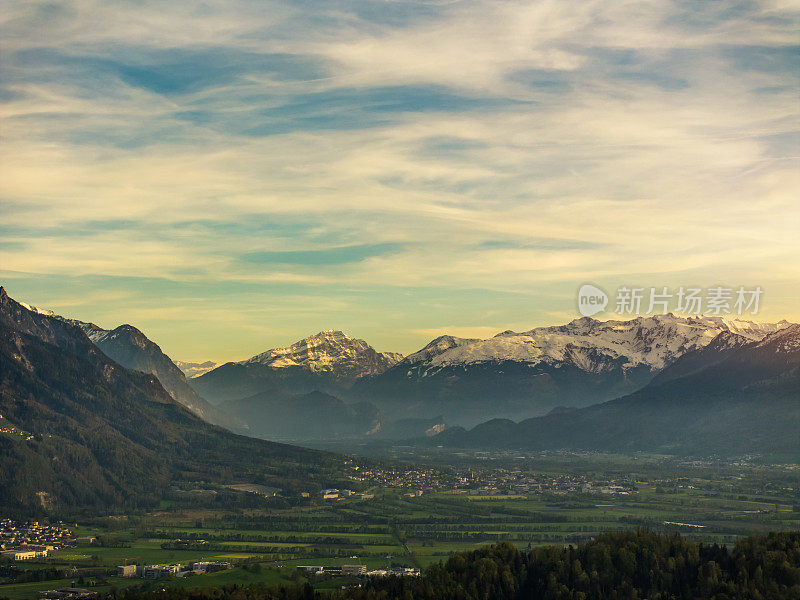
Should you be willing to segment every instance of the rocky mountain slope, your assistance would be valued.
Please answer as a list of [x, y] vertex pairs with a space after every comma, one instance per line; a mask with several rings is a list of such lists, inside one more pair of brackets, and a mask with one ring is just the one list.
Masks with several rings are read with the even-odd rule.
[[243, 428], [243, 424], [231, 420], [228, 415], [220, 411], [197, 394], [189, 385], [184, 374], [156, 343], [152, 341], [137, 328], [128, 324], [124, 324], [112, 330], [105, 330], [92, 323], [87, 323], [71, 319], [66, 320], [82, 329], [93, 343], [114, 361], [127, 368], [155, 375], [167, 391], [179, 402], [207, 421], [229, 427]]
[[137, 328], [128, 324], [124, 324], [112, 330], [106, 330], [93, 323], [86, 322], [57, 315], [52, 311], [33, 306], [19, 301], [19, 305], [34, 313], [55, 318], [79, 327], [95, 345], [114, 361], [127, 368], [155, 375], [173, 398], [206, 420], [219, 424], [241, 428], [243, 424], [234, 422], [198, 395], [188, 384], [184, 373], [161, 349], [157, 344], [149, 339]]
[[239, 436], [207, 423], [173, 399], [155, 376], [126, 368], [113, 361], [90, 340], [81, 328], [59, 319], [30, 310], [15, 302], [0, 286], [0, 411], [4, 421], [27, 435], [0, 435], [0, 509], [4, 511], [59, 511], [79, 507], [112, 508], [153, 506], [163, 496], [170, 481], [251, 482], [289, 489], [316, 487], [333, 483], [342, 464], [339, 456]]
[[353, 389], [357, 397], [372, 400], [389, 418], [412, 412], [422, 418], [442, 414], [449, 424], [473, 425], [492, 417], [520, 419], [546, 413], [558, 406], [581, 407], [611, 399], [635, 391], [648, 383], [658, 372], [684, 355], [706, 346], [722, 332], [731, 333], [751, 342], [788, 326], [787, 322], [764, 324], [719, 317], [681, 317], [670, 314], [621, 321], [600, 321], [584, 317], [560, 326], [542, 327], [519, 333], [507, 331], [485, 340], [462, 339], [446, 336], [437, 339], [384, 372], [360, 380]]
[[437, 436], [437, 443], [455, 446], [620, 451], [642, 450], [682, 454], [722, 454], [731, 455], [758, 454], [799, 458], [800, 454], [800, 346], [800, 325], [791, 325], [767, 335], [760, 340], [743, 342], [740, 336], [722, 331], [710, 345], [676, 361], [643, 389], [619, 399], [581, 409], [561, 412], [516, 423], [506, 420], [493, 420], [467, 431], [456, 428]]
[[191, 380], [191, 385], [204, 397], [215, 403], [244, 398], [267, 391], [288, 395], [300, 395], [315, 391], [337, 394], [348, 389], [356, 380], [383, 372], [403, 358], [400, 354], [378, 352], [363, 340], [351, 338], [342, 332], [330, 330], [321, 332], [299, 341], [287, 347], [268, 350], [249, 359], [236, 363], [227, 363], [211, 371]]

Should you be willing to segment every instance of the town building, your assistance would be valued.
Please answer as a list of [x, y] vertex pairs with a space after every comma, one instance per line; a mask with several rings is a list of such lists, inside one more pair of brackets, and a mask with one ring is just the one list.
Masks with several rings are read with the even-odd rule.
[[211, 573], [229, 569], [232, 567], [231, 563], [220, 561], [201, 561], [193, 564], [192, 569], [193, 572], [198, 574], [203, 573]]
[[10, 558], [13, 560], [29, 560], [34, 559], [41, 556], [46, 556], [47, 552], [38, 552], [34, 550], [20, 549], [14, 550], [9, 550], [1, 552], [3, 557]]
[[362, 575], [366, 573], [366, 565], [343, 565], [341, 568], [342, 575]]
[[[178, 574], [181, 570], [180, 565], [174, 564], [176, 565], [150, 565], [141, 567], [141, 574], [142, 578], [150, 580], [156, 580], [174, 576]], [[137, 574], [139, 574], [139, 569], [137, 569]]]
[[137, 565], [123, 565], [117, 567], [117, 576], [125, 578], [132, 578], [136, 576], [137, 572]]
[[85, 536], [81, 537], [78, 537], [75, 542], [79, 545], [91, 545], [97, 542], [96, 537], [92, 536]]
[[322, 566], [306, 565], [297, 566], [297, 570], [302, 572], [309, 573], [322, 573]]

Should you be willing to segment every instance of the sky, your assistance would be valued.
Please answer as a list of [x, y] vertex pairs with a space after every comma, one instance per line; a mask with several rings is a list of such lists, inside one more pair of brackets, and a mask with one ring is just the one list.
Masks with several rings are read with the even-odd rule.
[[0, 283], [17, 299], [109, 328], [132, 322], [176, 360], [238, 360], [326, 329], [340, 329], [384, 351], [412, 352], [443, 332], [476, 338], [575, 319], [578, 287], [589, 282], [613, 293], [620, 287], [762, 287], [758, 320], [800, 320], [800, 3], [793, 1], [419, 1], [56, 1], [6, 2], [0, 20]]

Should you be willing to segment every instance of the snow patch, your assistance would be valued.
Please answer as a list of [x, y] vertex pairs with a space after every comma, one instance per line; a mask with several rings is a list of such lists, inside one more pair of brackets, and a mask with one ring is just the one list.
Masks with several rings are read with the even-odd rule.
[[723, 331], [734, 333], [753, 341], [762, 340], [765, 336], [790, 326], [786, 321], [775, 323], [758, 323], [737, 318], [710, 316], [685, 317], [669, 314], [646, 317], [640, 317], [627, 321], [599, 321], [585, 317], [560, 326], [539, 327], [522, 333], [507, 331], [487, 340], [461, 340], [447, 336], [435, 340], [419, 352], [409, 356], [405, 362], [425, 364], [425, 374], [434, 373], [447, 366], [510, 361], [534, 365], [542, 363], [553, 365], [572, 364], [587, 372], [599, 372], [623, 361], [623, 368], [630, 369], [643, 366], [656, 372], [687, 352], [704, 347]]

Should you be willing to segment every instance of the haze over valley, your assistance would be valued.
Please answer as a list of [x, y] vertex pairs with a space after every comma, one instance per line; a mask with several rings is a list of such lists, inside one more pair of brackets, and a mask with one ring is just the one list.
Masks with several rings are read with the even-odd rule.
[[158, 346], [132, 325], [122, 325], [111, 331], [27, 305], [34, 314], [77, 326], [99, 350], [122, 366], [154, 375], [171, 397], [200, 418], [249, 436], [315, 446], [334, 441], [357, 448], [364, 444], [407, 443], [473, 447], [613, 451], [651, 451], [708, 456], [722, 453], [732, 456], [757, 453], [793, 456], [800, 452], [797, 363], [798, 325], [787, 322], [763, 323], [734, 318], [665, 314], [620, 321], [604, 321], [583, 317], [566, 324], [532, 329], [521, 333], [506, 331], [486, 339], [467, 339], [446, 335], [437, 338], [410, 355], [377, 351], [367, 343], [335, 330], [323, 331], [282, 348], [269, 349], [244, 361], [220, 365], [188, 378]]

